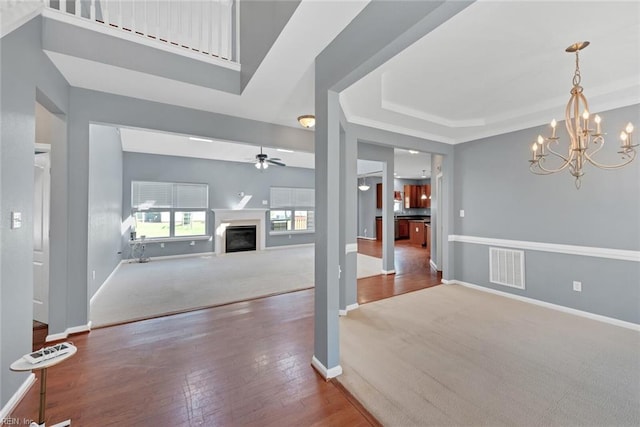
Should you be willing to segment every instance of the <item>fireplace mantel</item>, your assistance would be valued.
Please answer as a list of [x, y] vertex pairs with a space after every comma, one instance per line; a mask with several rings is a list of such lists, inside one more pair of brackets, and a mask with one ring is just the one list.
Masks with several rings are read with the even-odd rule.
[[226, 227], [240, 225], [256, 225], [256, 250], [266, 250], [266, 213], [267, 209], [242, 209], [238, 210], [228, 209], [212, 209], [214, 216], [214, 243], [215, 245], [214, 250], [216, 255], [220, 255], [225, 253], [225, 239]]

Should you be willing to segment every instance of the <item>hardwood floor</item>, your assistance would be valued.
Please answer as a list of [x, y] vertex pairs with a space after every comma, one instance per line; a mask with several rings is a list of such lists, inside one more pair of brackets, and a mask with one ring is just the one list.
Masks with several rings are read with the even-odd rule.
[[[429, 249], [410, 244], [408, 240], [397, 240], [395, 244], [395, 266], [396, 274], [376, 276], [358, 279], [358, 304], [362, 304], [417, 290], [431, 287], [440, 284], [442, 277], [441, 273], [432, 270], [429, 263]], [[382, 247], [381, 242], [363, 239], [358, 239], [358, 252], [375, 257], [382, 257]]]
[[[332, 381], [325, 382], [310, 365], [313, 351], [313, 289], [296, 292], [218, 307], [99, 329], [69, 338], [80, 351], [73, 357], [48, 371], [46, 423], [51, 424], [70, 418], [73, 426], [195, 426], [199, 425], [288, 426], [326, 425], [341, 426], [367, 426], [378, 424], [354, 399]], [[425, 274], [425, 249], [399, 244], [396, 249], [398, 275], [360, 279], [358, 285], [358, 302], [367, 302], [435, 284], [434, 273]], [[38, 410], [38, 384], [34, 384], [11, 416], [17, 418], [36, 419]], [[375, 245], [361, 244], [363, 251], [376, 251]]]

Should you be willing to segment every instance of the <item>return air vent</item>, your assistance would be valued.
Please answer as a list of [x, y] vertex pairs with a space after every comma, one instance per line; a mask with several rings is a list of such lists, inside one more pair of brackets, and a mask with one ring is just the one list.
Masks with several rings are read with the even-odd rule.
[[490, 282], [520, 289], [525, 289], [524, 276], [524, 251], [490, 247]]

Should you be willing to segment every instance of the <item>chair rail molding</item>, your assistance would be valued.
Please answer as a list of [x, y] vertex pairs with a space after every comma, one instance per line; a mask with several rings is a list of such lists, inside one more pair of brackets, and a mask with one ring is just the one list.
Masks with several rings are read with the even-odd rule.
[[490, 238], [484, 237], [461, 235], [448, 235], [448, 241], [453, 242], [476, 244], [490, 246], [496, 246], [528, 250], [594, 257], [636, 262], [640, 262], [640, 251], [607, 248], [584, 246], [537, 242]]

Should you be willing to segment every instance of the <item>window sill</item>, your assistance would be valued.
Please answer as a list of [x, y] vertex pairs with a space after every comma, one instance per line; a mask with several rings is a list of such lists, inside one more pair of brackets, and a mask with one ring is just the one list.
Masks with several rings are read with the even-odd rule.
[[[144, 243], [162, 243], [171, 242], [194, 241], [202, 241], [211, 240], [211, 236], [206, 235], [204, 236], [199, 235], [197, 236], [188, 236], [172, 237], [150, 238], [145, 238]], [[129, 245], [131, 245], [139, 243], [143, 243], [143, 239], [139, 239], [133, 240], [129, 240]]]
[[287, 235], [308, 234], [313, 234], [316, 232], [313, 230], [299, 230], [297, 231], [270, 231], [269, 234], [271, 236]]

